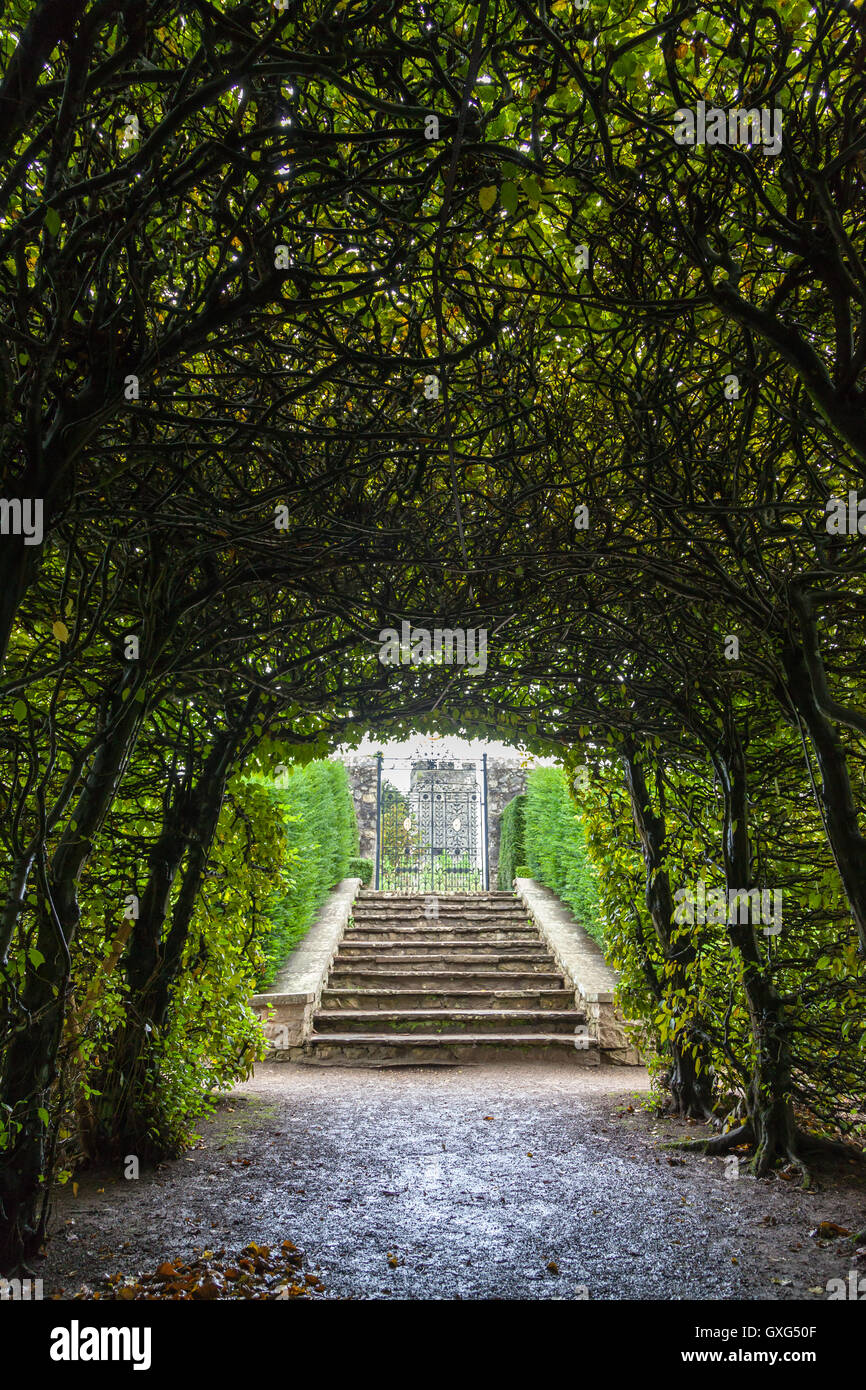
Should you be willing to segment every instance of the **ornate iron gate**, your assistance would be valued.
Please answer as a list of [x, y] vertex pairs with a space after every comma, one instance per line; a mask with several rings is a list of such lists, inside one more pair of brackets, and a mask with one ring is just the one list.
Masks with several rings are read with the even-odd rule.
[[479, 762], [394, 759], [386, 760], [379, 754], [378, 790], [376, 888], [389, 891], [442, 893], [482, 891], [488, 887], [486, 755]]

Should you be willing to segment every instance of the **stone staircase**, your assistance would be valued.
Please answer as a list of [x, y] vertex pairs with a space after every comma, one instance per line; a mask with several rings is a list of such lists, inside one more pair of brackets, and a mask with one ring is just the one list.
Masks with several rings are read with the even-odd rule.
[[295, 1056], [297, 1060], [322, 1064], [381, 1065], [455, 1064], [505, 1059], [555, 1061], [585, 1066], [599, 1064], [598, 1044], [587, 1035], [585, 1014], [575, 1007], [575, 996], [521, 902], [510, 892], [488, 892], [428, 896], [365, 891], [359, 895], [313, 1019], [313, 1030]]

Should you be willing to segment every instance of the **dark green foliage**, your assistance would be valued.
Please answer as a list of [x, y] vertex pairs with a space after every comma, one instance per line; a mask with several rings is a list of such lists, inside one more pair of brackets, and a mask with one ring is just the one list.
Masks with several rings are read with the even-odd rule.
[[526, 794], [518, 794], [506, 805], [502, 813], [498, 876], [498, 888], [507, 891], [511, 889], [513, 880], [517, 875], [516, 864], [525, 860], [524, 838]]
[[337, 761], [323, 760], [292, 768], [283, 785], [266, 784], [274, 805], [274, 814], [282, 817], [285, 827], [285, 849], [291, 886], [287, 892], [278, 896], [267, 910], [268, 927], [260, 944], [266, 957], [266, 964], [257, 981], [260, 988], [270, 984], [287, 955], [307, 931], [317, 910], [331, 888], [347, 875], [358, 848], [357, 825], [345, 767]]
[[561, 768], [541, 767], [530, 773], [526, 798], [524, 840], [529, 875], [553, 890], [570, 906], [583, 925], [598, 943], [602, 944], [603, 932], [599, 917], [597, 879], [588, 855], [583, 826], [568, 789], [566, 777]]
[[369, 885], [372, 878], [374, 865], [371, 860], [357, 857], [353, 857], [349, 861], [347, 872], [347, 877], [359, 877], [364, 887]]

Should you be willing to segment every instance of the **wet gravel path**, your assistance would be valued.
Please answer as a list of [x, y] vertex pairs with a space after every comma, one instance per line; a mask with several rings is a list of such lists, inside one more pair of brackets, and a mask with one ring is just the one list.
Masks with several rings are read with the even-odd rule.
[[389, 1070], [319, 1069], [269, 1064], [236, 1091], [203, 1130], [203, 1144], [193, 1152], [127, 1182], [119, 1171], [84, 1174], [76, 1196], [64, 1189], [55, 1210], [48, 1256], [40, 1268], [47, 1294], [63, 1289], [67, 1296], [104, 1275], [153, 1269], [162, 1259], [205, 1247], [239, 1249], [250, 1240], [273, 1245], [288, 1237], [306, 1251], [308, 1267], [321, 1269], [327, 1296], [383, 1299], [464, 1298], [574, 1299], [585, 1288], [590, 1299], [823, 1299], [826, 1280], [852, 1268], [849, 1241], [809, 1239], [809, 1230], [825, 1219], [857, 1230], [866, 1227], [864, 1176], [852, 1167], [818, 1193], [805, 1193], [785, 1181], [726, 1180], [724, 1161], [689, 1155], [684, 1161], [658, 1147], [677, 1127], [640, 1106], [649, 1091], [645, 1072], [633, 1068], [568, 1069], [531, 1065]]

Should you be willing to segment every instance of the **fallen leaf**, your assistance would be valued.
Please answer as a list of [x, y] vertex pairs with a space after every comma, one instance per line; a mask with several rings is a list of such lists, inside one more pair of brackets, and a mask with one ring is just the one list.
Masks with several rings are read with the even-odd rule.
[[220, 1297], [220, 1287], [212, 1280], [207, 1280], [192, 1289], [193, 1299], [211, 1301]]
[[838, 1237], [851, 1235], [849, 1230], [835, 1223], [827, 1221], [822, 1221], [809, 1233], [811, 1238], [823, 1238], [832, 1239]]
[[559, 1269], [558, 1264], [552, 1260], [548, 1262], [546, 1267], [548, 1271], [554, 1274], [559, 1274]]

